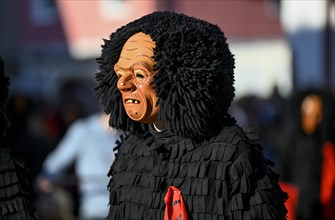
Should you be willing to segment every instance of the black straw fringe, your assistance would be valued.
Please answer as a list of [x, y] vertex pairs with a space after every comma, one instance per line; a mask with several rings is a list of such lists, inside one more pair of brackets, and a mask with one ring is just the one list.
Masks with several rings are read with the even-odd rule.
[[113, 164], [109, 174], [112, 178], [109, 184], [110, 194], [110, 211], [108, 219], [163, 219], [165, 205], [163, 199], [169, 186], [173, 185], [181, 190], [191, 219], [239, 219], [243, 220], [260, 219], [286, 219], [287, 211], [284, 204], [288, 194], [282, 192], [278, 184], [278, 175], [273, 172], [264, 158], [258, 145], [253, 143], [238, 126], [230, 128], [225, 128], [219, 136], [201, 144], [196, 144], [189, 139], [168, 138], [168, 142], [162, 143], [149, 134], [144, 138], [133, 135], [128, 136], [118, 149], [118, 156]]
[[1, 142], [0, 151], [0, 219], [9, 220], [19, 219], [30, 220], [37, 219], [35, 215], [35, 209], [32, 205], [30, 195], [30, 185], [28, 181], [28, 171], [24, 164], [22, 160], [17, 159], [11, 151], [9, 147], [4, 145], [5, 142]]

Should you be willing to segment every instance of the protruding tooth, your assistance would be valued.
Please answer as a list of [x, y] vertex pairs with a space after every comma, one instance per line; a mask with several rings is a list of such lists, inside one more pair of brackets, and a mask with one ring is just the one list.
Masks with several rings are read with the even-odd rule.
[[128, 99], [127, 98], [126, 103], [133, 103], [137, 104], [141, 102], [140, 101], [132, 99]]

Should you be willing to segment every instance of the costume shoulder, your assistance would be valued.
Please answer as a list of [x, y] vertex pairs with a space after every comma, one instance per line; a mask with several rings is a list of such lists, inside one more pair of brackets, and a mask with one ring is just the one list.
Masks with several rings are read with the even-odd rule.
[[278, 183], [279, 175], [274, 172], [271, 168], [274, 164], [265, 158], [262, 152], [262, 147], [255, 140], [255, 133], [250, 130], [244, 130], [237, 126], [232, 126], [234, 127], [225, 128], [219, 136], [217, 140], [230, 145], [230, 148], [233, 149], [231, 165], [229, 171], [229, 179], [231, 188], [229, 196], [230, 198], [230, 216], [234, 219], [286, 219], [287, 210], [284, 204], [287, 198], [287, 194], [282, 191]]
[[124, 167], [126, 163], [129, 159], [130, 158], [136, 157], [138, 162], [138, 168], [144, 166], [147, 162], [146, 157], [148, 153], [148, 149], [147, 146], [148, 144], [153, 142], [153, 137], [149, 135], [146, 134], [142, 136], [139, 136], [135, 134], [127, 134], [123, 135], [124, 134], [120, 135], [120, 139], [115, 142], [116, 146], [113, 150], [115, 153], [115, 159], [108, 173], [108, 176], [112, 176], [116, 173], [122, 172], [124, 171]]
[[0, 155], [0, 215], [0, 219], [21, 219], [30, 220], [37, 219], [34, 213], [35, 209], [32, 205], [30, 195], [30, 185], [28, 179], [28, 171], [23, 161], [16, 157], [4, 140], [1, 140]]

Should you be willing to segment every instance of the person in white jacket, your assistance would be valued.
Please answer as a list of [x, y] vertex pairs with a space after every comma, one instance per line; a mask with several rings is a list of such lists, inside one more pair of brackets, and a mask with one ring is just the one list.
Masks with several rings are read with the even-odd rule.
[[37, 186], [43, 191], [50, 191], [54, 182], [70, 164], [75, 161], [75, 171], [79, 181], [80, 196], [79, 215], [79, 219], [91, 220], [105, 219], [108, 213], [108, 196], [107, 185], [109, 181], [107, 174], [115, 156], [113, 150], [117, 141], [122, 133], [108, 126], [109, 115], [102, 113], [100, 114], [95, 114], [83, 119], [79, 119], [72, 124], [69, 129], [56, 148], [47, 157], [44, 162], [41, 175], [37, 178]]

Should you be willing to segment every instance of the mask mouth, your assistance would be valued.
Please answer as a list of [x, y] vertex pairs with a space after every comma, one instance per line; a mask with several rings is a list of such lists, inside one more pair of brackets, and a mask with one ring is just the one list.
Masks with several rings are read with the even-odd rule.
[[127, 98], [127, 99], [124, 100], [124, 103], [127, 104], [139, 104], [142, 102], [140, 100]]

